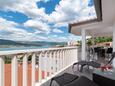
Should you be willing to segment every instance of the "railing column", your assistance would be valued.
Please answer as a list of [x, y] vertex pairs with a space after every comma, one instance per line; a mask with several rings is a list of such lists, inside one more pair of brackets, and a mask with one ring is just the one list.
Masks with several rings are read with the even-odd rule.
[[32, 56], [32, 85], [30, 86], [35, 86], [35, 64], [36, 63], [35, 59], [36, 61], [35, 52]]
[[56, 63], [57, 61], [56, 66], [57, 64], [56, 68], [57, 66], [57, 71], [59, 71], [61, 62], [60, 61], [60, 51], [57, 51], [57, 56], [56, 54], [57, 58], [56, 61], [57, 59]]
[[53, 54], [53, 59], [52, 57], [53, 65], [52, 63], [53, 69], [53, 75], [56, 71], [56, 56], [55, 58], [56, 54], [56, 51], [54, 51]]
[[28, 61], [26, 53], [23, 58], [23, 86], [28, 86], [28, 80], [27, 82], [28, 79], [28, 75], [27, 77], [28, 74], [28, 70], [27, 72], [28, 68], [27, 70], [28, 66]]
[[63, 54], [64, 58], [64, 62], [63, 63], [65, 68], [66, 64], [66, 51], [65, 49]]
[[65, 51], [65, 68], [67, 65], [67, 58], [68, 54], [67, 56], [68, 52], [67, 54], [67, 48]]
[[43, 58], [44, 62], [43, 60], [44, 64], [44, 79], [48, 78], [47, 77], [47, 70], [48, 64], [47, 66], [48, 62], [47, 60], [48, 60], [47, 54], [47, 50], [44, 54], [45, 54]]
[[74, 49], [74, 55], [73, 53], [74, 57], [73, 61], [76, 61], [77, 63], [78, 59], [78, 55], [77, 57], [78, 53], [78, 50], [76, 49]]
[[1, 56], [0, 59], [0, 86], [4, 86], [4, 60]]
[[71, 52], [72, 60], [71, 58], [71, 63], [73, 63], [75, 57], [76, 59], [77, 57], [75, 54], [75, 49], [72, 49]]
[[69, 58], [69, 64], [68, 65], [72, 63], [71, 61], [73, 57], [72, 58], [72, 53], [70, 48], [68, 51], [69, 53], [68, 57], [69, 55], [68, 60]]
[[41, 82], [42, 78], [42, 51], [39, 55], [39, 71], [38, 69], [39, 77], [39, 82]]
[[50, 62], [51, 68], [51, 75], [54, 74], [54, 51], [51, 51], [51, 52], [50, 56], [51, 55], [50, 59], [51, 61], [50, 60], [51, 64]]
[[67, 61], [66, 66], [68, 66], [70, 64], [71, 60], [69, 59], [73, 59], [71, 57], [70, 51], [71, 52], [68, 48], [67, 53]]
[[12, 59], [12, 72], [11, 70], [12, 75], [12, 79], [11, 86], [18, 86], [18, 64], [17, 57], [15, 55]]
[[62, 68], [63, 64], [63, 53], [60, 49], [59, 54], [59, 70]]
[[74, 49], [70, 50], [70, 63], [73, 63], [74, 55]]
[[52, 51], [50, 51], [49, 54], [48, 59], [49, 57], [48, 62], [49, 66], [48, 64], [49, 68], [48, 66], [49, 77], [51, 75], [52, 71]]
[[64, 54], [64, 49], [62, 52], [63, 57], [62, 55], [63, 62], [62, 60], [62, 65], [63, 63], [62, 69], [64, 66], [64, 59], [65, 61]]

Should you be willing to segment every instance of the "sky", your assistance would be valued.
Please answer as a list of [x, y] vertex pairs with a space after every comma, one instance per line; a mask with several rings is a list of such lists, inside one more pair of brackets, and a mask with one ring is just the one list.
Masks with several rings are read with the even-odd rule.
[[68, 32], [68, 24], [72, 22], [77, 22], [93, 18], [97, 17], [96, 16], [93, 0], [0, 0], [0, 39], [6, 39], [18, 41], [54, 41], [61, 42], [70, 41], [79, 40], [82, 38], [69, 33]]

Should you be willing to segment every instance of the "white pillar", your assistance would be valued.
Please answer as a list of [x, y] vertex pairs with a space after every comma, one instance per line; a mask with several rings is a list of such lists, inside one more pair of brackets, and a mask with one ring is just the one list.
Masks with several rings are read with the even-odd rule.
[[[113, 44], [112, 42], [113, 46], [113, 52], [115, 52], [115, 24], [113, 27]], [[115, 57], [112, 62], [112, 65], [114, 69], [113, 69], [115, 72]]]
[[112, 42], [113, 46], [113, 52], [115, 52], [115, 29], [113, 27], [113, 44]]
[[82, 60], [86, 60], [86, 30], [84, 29], [83, 28], [81, 33], [82, 35], [82, 54], [81, 57], [82, 55]]

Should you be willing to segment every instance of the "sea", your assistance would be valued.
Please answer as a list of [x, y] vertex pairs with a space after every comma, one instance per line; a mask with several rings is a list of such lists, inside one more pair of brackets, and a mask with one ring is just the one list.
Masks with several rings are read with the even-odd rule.
[[34, 49], [40, 49], [47, 48], [51, 48], [53, 46], [47, 46], [49, 45], [45, 46], [37, 46], [25, 47], [16, 47], [4, 48], [0, 48], [0, 51], [4, 51], [17, 50], [21, 50]]

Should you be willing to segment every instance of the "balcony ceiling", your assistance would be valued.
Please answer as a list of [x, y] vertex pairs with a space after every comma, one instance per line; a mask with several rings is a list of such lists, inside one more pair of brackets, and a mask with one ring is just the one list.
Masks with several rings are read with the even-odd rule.
[[87, 35], [101, 36], [105, 36], [112, 35], [113, 27], [115, 23], [115, 0], [101, 0], [102, 6], [102, 21], [98, 22], [94, 22], [86, 24], [78, 25], [71, 26], [70, 31], [72, 33], [76, 35], [81, 35], [81, 31], [82, 29], [86, 29], [87, 33]]

